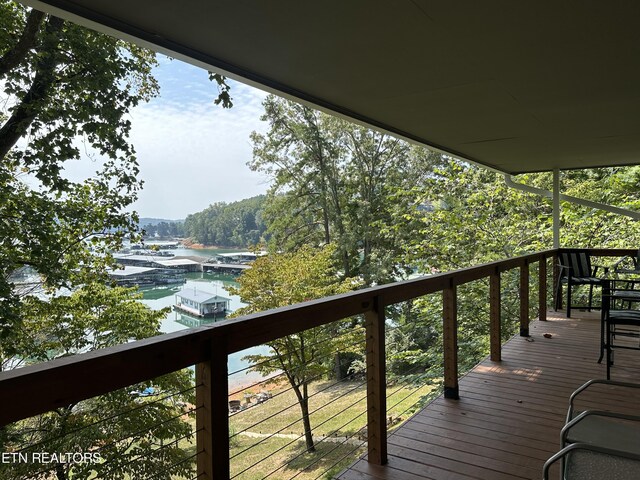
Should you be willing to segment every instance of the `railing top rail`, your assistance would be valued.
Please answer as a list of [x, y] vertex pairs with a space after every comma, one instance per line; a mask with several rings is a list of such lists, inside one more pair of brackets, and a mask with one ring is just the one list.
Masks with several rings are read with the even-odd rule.
[[[294, 333], [372, 310], [376, 298], [386, 306], [440, 291], [453, 285], [460, 285], [556, 255], [557, 249], [543, 251], [457, 270], [374, 287], [245, 316], [209, 326], [168, 334], [10, 371], [0, 372], [0, 405], [11, 406], [0, 409], [0, 425], [2, 425], [124, 387], [210, 359], [210, 348], [220, 348], [232, 353]], [[605, 250], [612, 255], [625, 255], [636, 250]]]

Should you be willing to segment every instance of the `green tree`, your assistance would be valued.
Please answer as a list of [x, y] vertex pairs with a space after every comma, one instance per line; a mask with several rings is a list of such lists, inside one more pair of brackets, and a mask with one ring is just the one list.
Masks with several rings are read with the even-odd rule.
[[336, 245], [336, 260], [344, 277], [361, 275], [366, 284], [389, 282], [406, 272], [406, 265], [399, 261], [399, 245], [392, 236], [384, 237], [377, 233], [382, 227], [393, 223], [392, 212], [397, 198], [394, 194], [397, 189], [410, 189], [419, 184], [431, 164], [439, 158], [426, 150], [412, 148], [406, 142], [357, 126], [290, 101], [270, 96], [264, 100], [265, 115], [261, 118], [269, 124], [269, 131], [264, 135], [252, 133], [253, 159], [249, 164], [251, 168], [271, 176], [273, 183], [269, 193], [265, 210], [265, 220], [268, 224], [274, 250], [292, 251], [304, 244], [318, 245], [332, 243]]
[[[137, 237], [137, 214], [127, 212], [142, 187], [134, 148], [128, 141], [131, 125], [128, 114], [139, 103], [149, 100], [158, 94], [158, 85], [151, 72], [157, 61], [153, 52], [12, 2], [2, 1], [0, 7], [0, 84], [5, 96], [0, 111], [0, 258], [0, 338], [5, 339], [19, 328], [20, 296], [12, 278], [19, 269], [27, 267], [37, 273], [48, 290], [79, 285], [104, 272], [110, 261], [109, 252], [119, 249], [123, 239], [129, 236]], [[70, 181], [64, 174], [65, 163], [88, 157], [94, 159], [98, 170], [94, 176], [83, 181]], [[231, 106], [224, 77], [212, 74], [211, 78], [219, 86], [218, 103]]]
[[[552, 247], [552, 207], [551, 200], [507, 187], [502, 176], [449, 158], [430, 172], [421, 187], [396, 192], [402, 200], [394, 214], [395, 222], [391, 227], [382, 230], [380, 234], [401, 238], [404, 249], [401, 260], [416, 266], [419, 272], [426, 274], [457, 269], [533, 252]], [[629, 218], [562, 202], [561, 217], [561, 245], [573, 247], [626, 247], [637, 244], [640, 239], [640, 225]], [[562, 173], [562, 191], [566, 194], [637, 210], [640, 193], [637, 189], [638, 167], [568, 171]], [[458, 288], [459, 356], [463, 368], [472, 366], [488, 352], [488, 322], [478, 320], [488, 318], [488, 285], [486, 281], [476, 281]], [[439, 368], [439, 356], [428, 352], [439, 352], [441, 329], [441, 299], [428, 296], [415, 301], [413, 312], [398, 317], [399, 322], [420, 327], [422, 332], [431, 332], [432, 343], [419, 347], [426, 352], [423, 358], [414, 355], [415, 359], [433, 358], [432, 367]], [[518, 272], [508, 272], [502, 275], [503, 303], [503, 336], [505, 340], [516, 333], [518, 325]], [[517, 181], [546, 189], [552, 189], [552, 179], [549, 173], [521, 175]], [[412, 348], [392, 352], [400, 363]], [[535, 298], [537, 284], [533, 281], [530, 287]], [[536, 316], [535, 305], [531, 303], [531, 316]]]
[[[149, 312], [129, 291], [105, 287], [107, 268], [112, 265], [111, 252], [121, 247], [124, 238], [138, 239], [137, 214], [127, 212], [142, 186], [134, 150], [128, 139], [131, 127], [128, 115], [133, 107], [158, 95], [158, 86], [151, 72], [156, 63], [155, 53], [9, 1], [0, 2], [0, 86], [5, 94], [0, 111], [0, 368], [7, 369], [64, 355], [70, 355], [157, 334], [159, 313]], [[130, 417], [127, 412], [142, 401], [122, 390], [7, 427], [0, 432], [0, 440], [15, 447], [16, 442], [52, 442], [70, 427], [84, 426], [78, 436], [85, 447], [106, 445], [105, 440], [128, 439], [113, 446], [113, 470], [103, 469], [101, 478], [122, 478], [122, 472], [158, 471], [161, 475], [177, 456], [176, 446], [167, 445], [162, 458], [143, 457], [126, 465], [120, 461], [190, 429], [187, 423], [181, 420], [175, 405], [159, 402]], [[95, 161], [96, 175], [74, 182], [65, 175], [66, 163], [89, 158]], [[158, 391], [181, 389], [190, 378], [186, 373], [176, 373], [135, 388], [153, 385]], [[88, 478], [82, 467], [56, 466], [57, 478]], [[228, 89], [222, 76], [211, 75], [219, 87], [219, 102], [229, 107]], [[139, 434], [153, 417], [167, 420], [166, 425]], [[121, 420], [95, 427], [95, 415], [112, 415]]]
[[[0, 447], [4, 451], [16, 451], [26, 445], [35, 445], [35, 451], [79, 453], [98, 452], [104, 461], [99, 463], [55, 463], [47, 466], [46, 475], [54, 474], [56, 479], [90, 478], [92, 472], [97, 472], [97, 478], [120, 479], [125, 475], [135, 478], [151, 474], [168, 479], [173, 475], [188, 476], [191, 465], [186, 461], [173, 471], [168, 468], [187, 456], [174, 440], [192, 435], [192, 426], [182, 419], [184, 401], [194, 403], [191, 372], [181, 371], [71, 405], [10, 425], [4, 429]], [[49, 360], [115, 345], [159, 334], [160, 321], [166, 314], [165, 310], [153, 311], [138, 301], [140, 295], [134, 294], [133, 289], [113, 288], [98, 283], [87, 285], [68, 295], [45, 300], [30, 296], [25, 300], [24, 319], [25, 335], [20, 336], [20, 344], [16, 346], [22, 356], [5, 359], [5, 367], [15, 368], [23, 364]], [[30, 478], [44, 469], [40, 463], [2, 463], [0, 467], [1, 477], [15, 479]], [[147, 388], [151, 395], [139, 396]]]
[[[1, 34], [0, 49], [0, 78], [7, 99], [0, 117], [0, 215], [6, 221], [0, 222], [0, 270], [0, 319], [0, 335], [5, 337], [19, 330], [20, 291], [10, 277], [20, 268], [30, 267], [49, 291], [81, 284], [104, 271], [109, 262], [108, 252], [118, 248], [125, 237], [135, 232], [137, 216], [123, 211], [134, 201], [141, 186], [134, 148], [126, 141], [131, 127], [127, 114], [133, 107], [157, 94], [157, 85], [151, 73], [156, 58], [151, 52], [11, 2], [1, 2], [0, 9]], [[100, 154], [99, 169], [95, 176], [79, 182], [73, 182], [64, 177], [64, 162], [81, 159], [84, 150]]]
[[[330, 245], [318, 250], [306, 245], [293, 253], [271, 254], [255, 261], [251, 269], [245, 271], [238, 279], [239, 287], [230, 289], [229, 293], [240, 296], [248, 305], [236, 311], [233, 315], [243, 315], [346, 292], [357, 287], [358, 283], [351, 279], [339, 280], [332, 259], [335, 247]], [[252, 355], [244, 357], [254, 364], [254, 370], [266, 375], [279, 371], [283, 372], [296, 395], [301, 411], [307, 450], [315, 451], [309, 414], [308, 389], [310, 383], [331, 370], [328, 360], [332, 358], [336, 351], [348, 351], [357, 336], [364, 334], [351, 321], [347, 320], [329, 325], [310, 329], [278, 339], [268, 344], [271, 350], [269, 355]]]

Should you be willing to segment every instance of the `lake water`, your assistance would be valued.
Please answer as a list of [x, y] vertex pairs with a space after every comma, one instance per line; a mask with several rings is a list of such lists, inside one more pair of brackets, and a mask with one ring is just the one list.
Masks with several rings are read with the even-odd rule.
[[[140, 290], [143, 295], [143, 302], [156, 311], [166, 307], [172, 307], [175, 303], [175, 295], [183, 288], [194, 289], [225, 297], [230, 298], [230, 310], [234, 311], [244, 305], [239, 297], [228, 293], [227, 286], [237, 286], [234, 276], [196, 272], [183, 274], [187, 283], [151, 288], [145, 288]], [[262, 376], [258, 373], [246, 371], [251, 365], [241, 358], [250, 354], [269, 354], [269, 348], [265, 346], [259, 346], [229, 355], [228, 359], [229, 379], [230, 390], [244, 384], [261, 380]], [[210, 324], [214, 319], [200, 319], [182, 314], [172, 310], [161, 323], [161, 332], [168, 333]], [[213, 256], [218, 253], [232, 252], [238, 250], [204, 249], [184, 249], [171, 250], [177, 255], [182, 256], [192, 255], [205, 256]]]

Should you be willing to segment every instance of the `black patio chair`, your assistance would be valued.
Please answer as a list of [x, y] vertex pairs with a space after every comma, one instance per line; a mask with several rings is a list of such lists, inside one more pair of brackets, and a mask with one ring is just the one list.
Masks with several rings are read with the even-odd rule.
[[603, 285], [601, 327], [601, 350], [598, 364], [602, 360], [603, 352], [606, 352], [607, 371], [607, 379], [610, 379], [610, 371], [614, 361], [614, 349], [631, 349], [636, 350], [640, 349], [640, 344], [618, 341], [623, 338], [640, 339], [640, 291], [636, 287], [640, 285], [640, 281], [634, 280], [604, 280]]
[[[571, 308], [587, 308], [590, 312], [593, 307], [593, 286], [602, 286], [602, 278], [598, 278], [598, 270], [602, 268], [602, 272], [605, 276], [608, 271], [608, 267], [592, 266], [590, 256], [587, 252], [578, 250], [565, 250], [559, 254], [559, 271], [558, 280], [556, 286], [556, 303], [555, 307], [556, 311], [561, 308], [562, 298], [562, 285], [567, 284], [566, 313], [566, 317], [571, 317]], [[584, 306], [572, 305], [572, 287], [578, 285], [589, 285], [588, 305]]]
[[627, 255], [629, 256], [624, 256], [612, 265], [613, 272], [621, 274], [636, 274], [640, 273], [640, 248], [635, 256]]

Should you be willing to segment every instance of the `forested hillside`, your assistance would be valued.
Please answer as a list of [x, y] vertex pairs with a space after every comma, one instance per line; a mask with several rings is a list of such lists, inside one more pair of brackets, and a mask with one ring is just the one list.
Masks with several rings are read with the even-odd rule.
[[262, 195], [230, 203], [218, 202], [211, 205], [204, 210], [187, 216], [184, 222], [184, 234], [196, 242], [206, 245], [212, 245], [224, 247], [237, 247], [242, 248], [256, 245], [265, 239], [266, 226], [263, 220], [263, 210], [266, 196]]
[[139, 224], [143, 230], [146, 239], [159, 238], [176, 238], [184, 236], [184, 222], [180, 220], [175, 220], [151, 219], [141, 218]]

